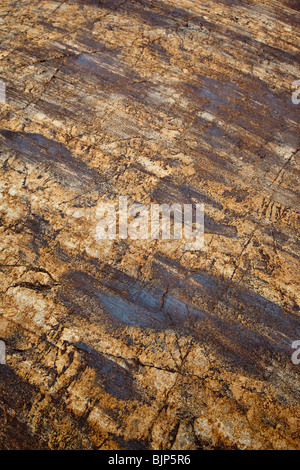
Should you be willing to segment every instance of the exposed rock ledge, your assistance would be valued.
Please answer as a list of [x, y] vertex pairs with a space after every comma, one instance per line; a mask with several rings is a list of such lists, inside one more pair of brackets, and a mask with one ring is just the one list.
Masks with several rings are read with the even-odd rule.
[[[299, 278], [299, 191], [299, 106], [291, 101], [293, 82], [299, 78], [297, 38], [298, 1], [172, 0], [142, 1], [125, 0], [1, 1], [0, 54], [1, 79], [6, 83], [6, 103], [0, 106], [1, 183], [0, 338], [6, 345], [6, 365], [0, 365], [0, 448], [10, 449], [299, 449], [299, 365], [292, 363], [292, 342], [300, 339], [297, 282]], [[205, 249], [185, 252], [183, 241], [97, 240], [95, 211], [100, 202], [116, 203], [120, 194], [133, 203], [205, 203]]]

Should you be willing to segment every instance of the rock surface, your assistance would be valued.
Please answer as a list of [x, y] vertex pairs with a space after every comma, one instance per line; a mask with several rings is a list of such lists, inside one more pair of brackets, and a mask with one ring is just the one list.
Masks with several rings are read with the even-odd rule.
[[[300, 16], [297, 1], [209, 0], [200, 3], [190, 0], [117, 0], [1, 1], [0, 46], [1, 79], [6, 83], [6, 103], [0, 106], [1, 187], [0, 312], [0, 338], [6, 344], [6, 364], [0, 365], [0, 449], [299, 449], [299, 365], [292, 363], [292, 342], [299, 339], [299, 190], [299, 105], [292, 104], [292, 83], [299, 78], [297, 32]], [[186, 251], [184, 240], [98, 240], [96, 234], [98, 205], [104, 203], [117, 204], [120, 194], [132, 203], [205, 203], [205, 247], [199, 251]]]

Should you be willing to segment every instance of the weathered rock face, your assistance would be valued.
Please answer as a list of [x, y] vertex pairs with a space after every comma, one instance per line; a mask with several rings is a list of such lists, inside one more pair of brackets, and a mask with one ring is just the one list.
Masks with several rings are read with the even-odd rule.
[[[297, 62], [297, 1], [238, 1], [230, 0], [195, 2], [190, 0], [118, 1], [85, 0], [13, 2], [1, 0], [1, 79], [6, 83], [6, 104], [1, 104], [1, 163], [0, 338], [6, 344], [6, 364], [0, 365], [0, 445], [2, 449], [299, 449], [299, 365], [292, 363], [292, 342], [300, 339], [297, 284], [299, 280], [299, 192], [299, 107], [291, 101], [293, 82], [300, 78]], [[104, 202], [117, 205], [119, 196], [127, 196], [129, 203], [205, 204], [205, 247], [199, 251], [185, 251], [185, 240], [98, 240], [97, 235], [97, 207]]]

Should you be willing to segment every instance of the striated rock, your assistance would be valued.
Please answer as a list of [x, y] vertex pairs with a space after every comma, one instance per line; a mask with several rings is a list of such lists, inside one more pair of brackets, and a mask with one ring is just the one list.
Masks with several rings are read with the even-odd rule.
[[[293, 342], [300, 339], [299, 308], [299, 105], [292, 103], [292, 85], [299, 77], [297, 34], [300, 14], [297, 1], [245, 0], [241, 1], [141, 0], [84, 0], [15, 2], [1, 1], [1, 80], [6, 84], [6, 103], [0, 105], [0, 157], [1, 163], [0, 338], [6, 345], [6, 364], [0, 365], [0, 449], [299, 449], [299, 365], [292, 362]], [[120, 196], [127, 196], [129, 204], [205, 204], [205, 245], [201, 251], [186, 251], [185, 240], [142, 240], [124, 239], [100, 240], [97, 236], [97, 208], [105, 202], [117, 206]]]

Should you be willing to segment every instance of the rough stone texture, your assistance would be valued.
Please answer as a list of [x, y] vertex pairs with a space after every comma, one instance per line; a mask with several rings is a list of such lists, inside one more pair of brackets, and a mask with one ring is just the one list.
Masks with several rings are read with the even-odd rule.
[[[292, 84], [299, 77], [297, 37], [300, 16], [296, 1], [176, 0], [116, 0], [14, 1], [1, 0], [0, 47], [1, 78], [7, 85], [7, 103], [1, 106], [1, 164], [0, 337], [7, 345], [6, 365], [0, 365], [0, 449], [299, 449], [299, 366], [291, 362], [293, 340], [300, 339], [297, 282], [299, 278], [299, 145], [299, 107], [291, 102]], [[185, 241], [96, 240], [96, 209], [101, 202], [117, 203], [119, 195], [127, 195], [130, 203], [205, 203], [205, 248], [198, 252], [185, 251]]]

